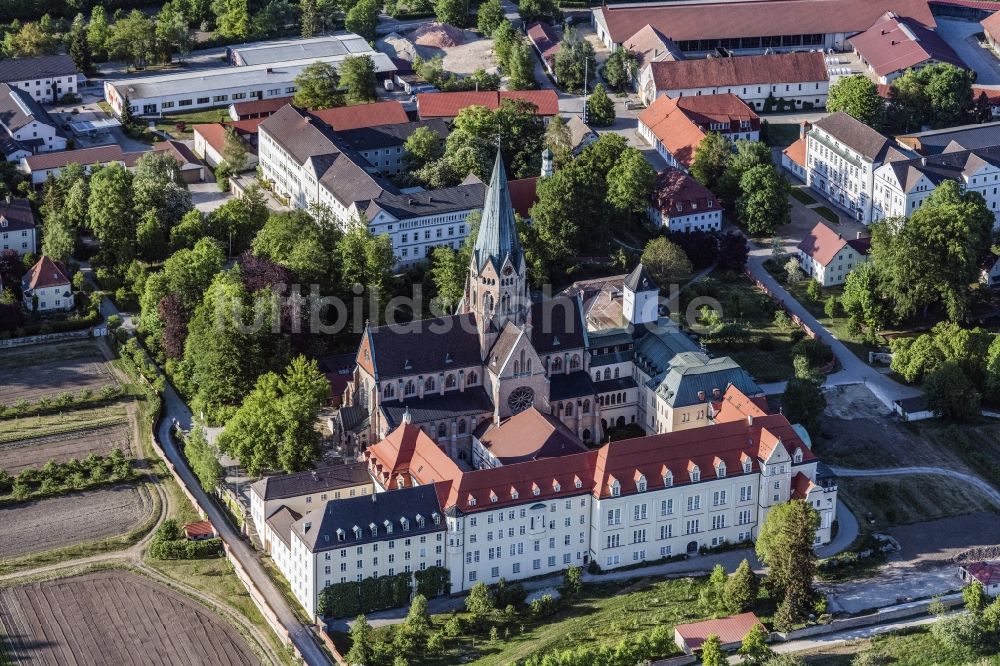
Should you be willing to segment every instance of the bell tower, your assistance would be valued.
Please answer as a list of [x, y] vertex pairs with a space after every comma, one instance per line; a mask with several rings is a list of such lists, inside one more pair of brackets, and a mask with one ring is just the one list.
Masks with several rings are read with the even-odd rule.
[[498, 333], [508, 321], [518, 325], [524, 324], [527, 315], [529, 299], [526, 262], [519, 241], [504, 165], [498, 150], [486, 196], [481, 220], [471, 258], [465, 291], [464, 311], [477, 314], [481, 346], [484, 354], [492, 345]]

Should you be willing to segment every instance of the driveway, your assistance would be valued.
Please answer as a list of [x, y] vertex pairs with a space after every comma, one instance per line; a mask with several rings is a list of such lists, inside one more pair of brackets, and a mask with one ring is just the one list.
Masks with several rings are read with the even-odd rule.
[[204, 213], [212, 212], [221, 206], [227, 201], [233, 197], [230, 191], [220, 191], [217, 182], [200, 182], [189, 185], [189, 190], [191, 194], [193, 204], [196, 209]]
[[1000, 84], [1000, 62], [990, 50], [981, 47], [975, 35], [982, 31], [982, 26], [976, 22], [947, 19], [938, 17], [936, 31], [956, 52], [969, 68], [977, 72], [977, 83], [981, 85], [993, 85]]

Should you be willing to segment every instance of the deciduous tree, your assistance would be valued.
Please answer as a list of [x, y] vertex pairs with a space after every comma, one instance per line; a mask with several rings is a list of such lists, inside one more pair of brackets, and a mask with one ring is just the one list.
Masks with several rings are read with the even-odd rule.
[[967, 421], [978, 417], [981, 412], [981, 397], [975, 386], [958, 363], [949, 361], [944, 363], [938, 368], [929, 373], [924, 382], [923, 388], [927, 406], [939, 417], [959, 421]]
[[340, 84], [347, 89], [346, 98], [348, 104], [359, 104], [372, 102], [376, 101], [376, 68], [372, 57], [367, 55], [351, 56], [344, 59], [339, 65]]
[[586, 102], [586, 107], [587, 121], [592, 125], [600, 127], [607, 127], [612, 125], [615, 120], [615, 112], [614, 103], [608, 96], [603, 84], [599, 83], [595, 87], [593, 92], [588, 98]]
[[701, 663], [705, 666], [724, 666], [728, 663], [722, 650], [719, 636], [715, 634], [710, 634], [702, 644]]
[[728, 164], [731, 154], [731, 144], [723, 135], [717, 132], [709, 132], [701, 141], [696, 149], [689, 173], [700, 183], [709, 189], [714, 191]]
[[790, 223], [790, 206], [788, 202], [790, 187], [786, 179], [778, 173], [772, 164], [754, 166], [746, 171], [740, 179], [740, 195], [737, 201], [737, 215], [751, 234], [758, 235], [770, 234], [778, 227]]
[[[340, 77], [336, 69], [329, 63], [318, 61], [303, 68], [295, 80], [296, 91], [293, 98], [294, 104], [307, 109], [320, 109], [343, 105], [343, 98], [340, 92]], [[362, 3], [369, 0], [361, 0]]]
[[465, 27], [468, 21], [468, 7], [467, 0], [435, 0], [434, 5], [435, 16], [439, 22], [459, 27]]
[[841, 78], [837, 82], [830, 86], [826, 109], [831, 112], [843, 111], [847, 113], [868, 126], [877, 128], [881, 125], [886, 101], [879, 95], [877, 87], [873, 81], [864, 75], [859, 74]]
[[374, 41], [376, 34], [376, 30], [378, 15], [378, 6], [375, 0], [359, 0], [347, 13], [345, 20], [345, 29], [361, 36], [370, 42]]
[[657, 236], [648, 242], [642, 254], [641, 261], [643, 265], [649, 272], [662, 289], [666, 289], [668, 285], [675, 284], [682, 279], [690, 275], [692, 269], [690, 261], [679, 246], [662, 237]]
[[487, 0], [478, 6], [477, 15], [477, 27], [480, 33], [486, 37], [492, 36], [494, 32], [506, 19], [504, 11], [500, 0]]

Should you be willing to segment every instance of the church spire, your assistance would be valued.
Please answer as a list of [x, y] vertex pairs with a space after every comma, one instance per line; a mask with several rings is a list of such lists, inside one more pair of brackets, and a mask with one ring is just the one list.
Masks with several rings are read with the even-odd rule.
[[489, 261], [493, 260], [495, 268], [499, 270], [508, 256], [516, 270], [522, 266], [523, 256], [515, 224], [514, 212], [510, 197], [505, 169], [498, 150], [485, 201], [483, 212], [473, 253], [476, 269], [481, 272]]

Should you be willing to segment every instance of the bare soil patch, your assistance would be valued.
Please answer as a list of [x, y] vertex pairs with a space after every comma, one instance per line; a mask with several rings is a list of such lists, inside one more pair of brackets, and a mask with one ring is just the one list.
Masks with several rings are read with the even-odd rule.
[[153, 505], [145, 487], [134, 484], [121, 484], [88, 491], [69, 493], [55, 497], [0, 507], [0, 558], [11, 558], [100, 539], [126, 533], [149, 516]]
[[240, 666], [261, 663], [245, 641], [218, 616], [181, 594], [126, 571], [105, 571], [64, 579], [21, 586], [0, 591], [0, 623], [7, 635], [8, 649], [16, 663], [30, 665], [55, 664], [73, 666], [114, 664], [144, 666], [149, 664], [222, 665]]
[[121, 449], [126, 455], [135, 454], [130, 438], [130, 427], [126, 424], [94, 428], [94, 429], [28, 439], [7, 443], [0, 443], [0, 469], [5, 470], [13, 476], [24, 469], [41, 467], [50, 460], [61, 462], [73, 459], [82, 459], [93, 453], [97, 455], [108, 455], [115, 449]]
[[104, 386], [117, 384], [115, 377], [95, 341], [87, 340], [5, 350], [0, 358], [0, 404], [10, 405], [20, 400], [25, 400], [32, 404], [42, 397], [54, 397], [64, 392], [77, 394], [86, 389], [97, 392]]
[[[998, 510], [987, 496], [974, 487], [952, 478], [941, 476], [912, 475], [870, 478], [858, 477], [842, 477], [838, 479], [839, 499], [847, 503], [858, 519], [869, 529], [881, 531], [894, 526], [903, 525], [978, 512], [985, 512]], [[993, 516], [995, 521], [1000, 522], [1000, 517]]]
[[826, 393], [827, 406], [822, 419], [823, 435], [815, 441], [815, 451], [826, 464], [855, 468], [874, 468], [908, 466], [938, 466], [973, 474], [980, 472], [970, 468], [962, 457], [949, 447], [925, 435], [920, 425], [901, 422], [863, 385], [840, 386]]

